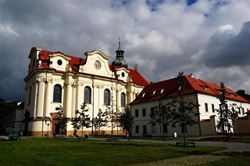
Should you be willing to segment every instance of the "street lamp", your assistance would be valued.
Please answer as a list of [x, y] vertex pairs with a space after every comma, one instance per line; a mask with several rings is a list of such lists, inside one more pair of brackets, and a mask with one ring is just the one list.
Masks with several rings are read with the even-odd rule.
[[47, 139], [49, 136], [49, 130], [50, 120], [46, 118], [45, 121], [46, 126], [47, 124]]

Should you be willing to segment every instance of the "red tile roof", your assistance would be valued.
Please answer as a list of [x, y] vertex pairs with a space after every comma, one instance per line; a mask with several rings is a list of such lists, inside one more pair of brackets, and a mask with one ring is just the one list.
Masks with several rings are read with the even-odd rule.
[[[57, 51], [56, 52], [45, 50], [41, 50], [39, 54], [39, 58], [41, 61], [41, 67], [46, 68], [50, 67], [49, 66], [50, 60], [50, 55], [57, 53], [63, 54], [65, 56], [70, 58], [70, 59], [69, 63], [71, 67], [74, 72], [78, 72], [79, 70], [79, 66], [85, 64], [86, 60], [86, 59], [81, 58], [70, 55], [67, 55], [61, 52]], [[137, 85], [141, 86], [145, 86], [149, 84], [149, 82], [136, 70], [132, 69], [128, 69], [129, 73], [128, 74], [131, 79], [131, 82]], [[111, 65], [109, 65], [111, 71], [112, 69], [112, 72], [115, 68]]]
[[131, 79], [132, 82], [136, 84], [141, 86], [145, 86], [149, 84], [149, 82], [136, 70], [132, 69], [128, 69], [129, 71], [129, 73], [128, 74]]
[[50, 55], [58, 53], [63, 54], [65, 56], [70, 58], [70, 59], [69, 63], [73, 71], [76, 72], [79, 70], [79, 65], [84, 64], [86, 60], [85, 59], [73, 56], [64, 54], [64, 53], [58, 51], [54, 52], [46, 50], [41, 50], [39, 54], [39, 59], [42, 61], [41, 66], [42, 67], [49, 67], [49, 62], [50, 64], [49, 58], [50, 60]]
[[[178, 87], [177, 80], [178, 79], [174, 78], [172, 79], [171, 79], [155, 83], [147, 85], [143, 90], [131, 104], [134, 104], [148, 102], [166, 98], [176, 96], [177, 94], [176, 92]], [[184, 87], [183, 92], [185, 96], [185, 94], [198, 93], [205, 94], [217, 97], [219, 96], [219, 92], [220, 86], [216, 84], [198, 79], [194, 78], [190, 76], [184, 76]], [[248, 101], [229, 88], [226, 88], [226, 98], [230, 100], [248, 103]]]

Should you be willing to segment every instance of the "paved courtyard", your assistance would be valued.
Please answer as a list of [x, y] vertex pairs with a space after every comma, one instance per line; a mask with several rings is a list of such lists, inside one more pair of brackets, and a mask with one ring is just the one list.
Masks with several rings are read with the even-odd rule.
[[[167, 159], [159, 161], [154, 162], [135, 164], [131, 166], [186, 166], [203, 165], [207, 163], [223, 159], [229, 157], [224, 154], [231, 153], [236, 153], [249, 152], [250, 154], [250, 143], [230, 142], [213, 142], [201, 141], [197, 141], [195, 142], [197, 146], [214, 146], [225, 147], [225, 149], [218, 151], [217, 151], [210, 155], [192, 155], [176, 158]], [[162, 143], [171, 144], [172, 145], [176, 143], [176, 141], [168, 141], [148, 140], [134, 140], [132, 141], [145, 142], [149, 142]]]

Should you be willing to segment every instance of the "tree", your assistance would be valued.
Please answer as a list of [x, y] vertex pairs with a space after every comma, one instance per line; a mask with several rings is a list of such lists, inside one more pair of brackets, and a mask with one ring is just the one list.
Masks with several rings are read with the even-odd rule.
[[119, 125], [119, 121], [118, 121], [121, 114], [122, 113], [117, 110], [115, 111], [114, 112], [113, 108], [109, 107], [107, 107], [106, 112], [107, 110], [108, 117], [109, 118], [107, 118], [110, 123], [111, 123], [110, 128], [111, 126], [111, 137], [113, 137], [114, 129], [116, 126], [118, 129]]
[[184, 148], [186, 145], [186, 140], [187, 126], [191, 126], [196, 123], [197, 123], [197, 120], [194, 118], [199, 115], [198, 110], [198, 105], [190, 101], [186, 101], [184, 98], [184, 89], [186, 85], [185, 84], [184, 77], [184, 73], [182, 72], [178, 74], [177, 79], [177, 94], [171, 102], [167, 103], [166, 107], [168, 112], [169, 112], [169, 115], [171, 115], [171, 122], [174, 127], [177, 125], [182, 128], [182, 132], [184, 133]]
[[80, 119], [79, 117], [75, 117], [71, 119], [71, 124], [74, 130], [74, 134], [73, 135], [77, 137], [78, 137], [77, 132], [78, 129], [79, 131], [80, 127], [80, 123], [79, 125]]
[[125, 131], [126, 129], [126, 131], [128, 135], [128, 141], [130, 141], [132, 130], [133, 125], [134, 121], [134, 119], [131, 113], [131, 112], [128, 107], [126, 107], [125, 112], [121, 114], [119, 118], [118, 117], [118, 121], [121, 128], [122, 127]]
[[82, 133], [82, 137], [83, 135], [83, 129], [84, 127], [87, 128], [91, 127], [91, 123], [90, 118], [88, 114], [85, 114], [89, 111], [88, 110], [86, 103], [84, 102], [81, 106], [81, 110], [79, 111], [78, 109], [76, 112], [76, 117], [80, 118], [79, 119], [79, 128], [80, 126]]
[[151, 119], [149, 123], [153, 126], [156, 126], [158, 124], [160, 128], [160, 136], [162, 136], [162, 125], [167, 125], [169, 124], [171, 119], [171, 115], [169, 111], [167, 109], [166, 105], [164, 105], [160, 102], [159, 101], [159, 105], [155, 107], [152, 108], [151, 113], [150, 115]]
[[106, 111], [103, 112], [100, 108], [97, 115], [94, 119], [93, 117], [93, 125], [95, 129], [95, 130], [99, 130], [99, 134], [100, 132], [101, 127], [103, 127], [107, 126], [108, 122], [108, 112]]
[[227, 93], [223, 82], [221, 82], [220, 89], [220, 94], [218, 98], [220, 102], [219, 107], [220, 108], [216, 110], [218, 113], [219, 117], [219, 121], [217, 125], [217, 128], [221, 131], [223, 135], [227, 135], [227, 141], [231, 140], [230, 139], [230, 133], [233, 126], [233, 124], [238, 115], [238, 113], [234, 107], [236, 105], [232, 105], [231, 107], [227, 104], [226, 97], [226, 93]]
[[65, 133], [66, 125], [66, 119], [64, 115], [63, 107], [61, 105], [58, 107], [56, 107], [57, 113], [56, 117], [57, 117], [59, 129], [59, 134], [64, 134]]

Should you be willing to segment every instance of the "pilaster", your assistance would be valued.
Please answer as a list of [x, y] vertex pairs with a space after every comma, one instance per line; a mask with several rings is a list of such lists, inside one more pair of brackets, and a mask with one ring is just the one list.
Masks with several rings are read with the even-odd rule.
[[53, 91], [52, 90], [52, 79], [47, 79], [49, 80], [45, 80], [45, 88], [44, 103], [44, 107], [45, 105], [44, 110], [44, 117], [50, 117], [50, 109], [51, 103], [50, 103], [52, 100]]
[[36, 109], [37, 108], [36, 112], [37, 112], [36, 116], [39, 117], [43, 117], [43, 110], [44, 106], [43, 108], [44, 102], [44, 92], [45, 84], [42, 79], [38, 79], [37, 82], [38, 80], [38, 85], [37, 100], [37, 105]]

